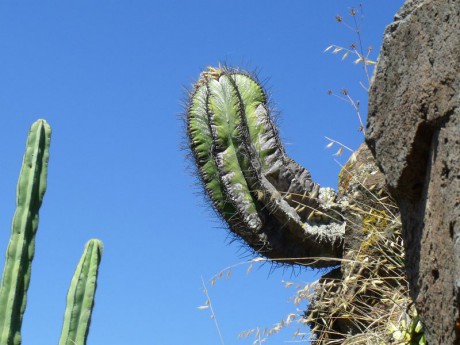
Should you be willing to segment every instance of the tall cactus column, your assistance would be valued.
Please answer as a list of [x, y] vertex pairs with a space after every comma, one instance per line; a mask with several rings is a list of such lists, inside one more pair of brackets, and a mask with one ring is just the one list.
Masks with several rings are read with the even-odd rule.
[[231, 231], [246, 241], [252, 249], [264, 256], [281, 261], [290, 261], [298, 257], [298, 262], [307, 262], [316, 268], [335, 264], [334, 260], [318, 260], [318, 258], [339, 258], [342, 254], [342, 242], [345, 225], [340, 213], [335, 192], [329, 188], [322, 188], [311, 180], [309, 172], [286, 155], [270, 113], [266, 93], [256, 79], [244, 72], [223, 68], [208, 68], [199, 79], [190, 98], [187, 114], [187, 131], [190, 147], [204, 188], [218, 214], [227, 222]]
[[94, 300], [97, 283], [98, 270], [103, 249], [102, 242], [93, 238], [86, 245], [85, 250], [80, 260], [72, 279], [67, 298], [67, 303], [62, 331], [59, 345], [85, 345], [89, 330], [91, 315], [94, 304]]
[[[32, 260], [34, 256], [35, 238], [38, 225], [38, 212], [45, 193], [51, 129], [45, 120], [39, 120], [31, 126], [27, 142], [17, 189], [17, 207], [13, 220], [11, 236], [6, 255], [6, 259], [0, 289], [0, 345], [21, 345], [21, 326], [26, 304], [26, 296], [30, 281]], [[89, 329], [94, 300], [98, 270], [102, 252], [102, 242], [96, 239], [92, 239], [87, 244], [71, 283], [67, 298], [67, 303], [60, 345], [85, 345]]]
[[12, 224], [11, 236], [6, 255], [6, 259], [0, 289], [0, 345], [19, 345], [21, 341], [20, 329], [26, 304], [26, 296], [29, 285], [31, 272], [31, 266], [34, 255], [35, 245], [35, 236], [38, 225], [39, 211], [46, 188], [47, 168], [49, 156], [49, 150], [51, 131], [50, 127], [45, 120], [38, 120], [31, 127], [27, 141], [23, 162], [17, 188], [17, 205]]

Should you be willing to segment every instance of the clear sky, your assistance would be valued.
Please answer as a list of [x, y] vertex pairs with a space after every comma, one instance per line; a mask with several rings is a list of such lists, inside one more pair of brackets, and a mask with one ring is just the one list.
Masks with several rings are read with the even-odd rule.
[[[88, 345], [167, 344], [221, 344], [208, 310], [197, 309], [206, 299], [202, 292], [201, 277], [209, 284], [209, 279], [224, 268], [248, 259], [247, 251], [238, 244], [229, 244], [227, 235], [194, 186], [195, 178], [188, 173], [185, 152], [179, 150], [184, 136], [181, 119], [186, 93], [204, 67], [222, 62], [256, 71], [266, 83], [280, 116], [281, 134], [290, 156], [309, 169], [315, 180], [324, 186], [336, 186], [339, 167], [324, 137], [332, 137], [355, 149], [363, 140], [356, 114], [349, 105], [326, 93], [329, 88], [338, 94], [343, 87], [361, 102], [362, 114], [366, 113], [366, 94], [358, 83], [366, 80], [361, 67], [353, 64], [351, 57], [341, 62], [341, 56], [322, 52], [331, 44], [347, 46], [357, 40], [353, 33], [334, 19], [340, 13], [346, 22], [353, 23], [347, 12], [359, 2], [332, 0], [253, 0], [25, 1], [0, 1], [0, 117], [3, 129], [0, 141], [0, 253], [6, 250], [14, 208], [16, 184], [29, 125], [38, 118], [45, 118], [53, 128], [48, 186], [41, 213], [27, 307], [23, 325], [23, 345], [56, 344], [59, 338], [68, 285], [86, 241], [96, 236], [105, 246]], [[266, 263], [246, 275], [247, 265], [234, 270], [230, 279], [219, 282], [209, 291], [225, 344], [252, 344], [253, 339], [237, 340], [238, 332], [258, 326], [271, 326], [296, 309], [289, 299], [295, 290], [285, 289], [281, 281], [311, 282], [319, 277], [319, 273], [302, 271], [293, 276], [291, 269], [274, 269]], [[364, 1], [363, 43], [375, 47], [372, 57], [376, 58], [386, 26], [404, 0]], [[294, 327], [269, 340], [268, 344], [279, 344], [292, 339]]]

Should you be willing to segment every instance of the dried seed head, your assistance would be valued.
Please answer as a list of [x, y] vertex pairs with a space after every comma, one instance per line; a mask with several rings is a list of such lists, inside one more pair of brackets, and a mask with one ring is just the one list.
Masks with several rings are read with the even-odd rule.
[[220, 66], [216, 68], [211, 66], [208, 66], [206, 70], [201, 73], [198, 81], [195, 85], [195, 88], [197, 88], [204, 84], [206, 84], [210, 79], [214, 79], [218, 80], [223, 73], [224, 75], [225, 69], [223, 68], [219, 65]]

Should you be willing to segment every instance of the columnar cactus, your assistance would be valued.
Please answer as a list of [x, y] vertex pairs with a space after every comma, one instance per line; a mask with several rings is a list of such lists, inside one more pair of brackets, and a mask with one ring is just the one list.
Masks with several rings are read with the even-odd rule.
[[7, 251], [0, 292], [0, 344], [8, 345], [12, 344], [17, 345], [21, 343], [20, 329], [26, 304], [26, 296], [30, 281], [31, 268], [35, 247], [35, 235], [38, 227], [39, 211], [46, 188], [47, 167], [48, 163], [51, 131], [50, 126], [43, 120], [39, 120], [32, 125], [28, 138], [17, 188], [17, 207], [13, 219], [11, 236]]
[[322, 188], [311, 180], [309, 172], [286, 155], [270, 113], [266, 93], [256, 79], [245, 72], [220, 67], [209, 69], [202, 73], [191, 94], [186, 118], [189, 143], [201, 180], [214, 208], [228, 224], [231, 231], [242, 238], [259, 254], [281, 261], [298, 258], [298, 262], [307, 262], [316, 267], [328, 266], [337, 263], [332, 260], [318, 260], [318, 258], [337, 258], [342, 256], [342, 242], [345, 225], [337, 209], [335, 192], [329, 188]]
[[[27, 141], [23, 162], [17, 187], [17, 206], [12, 224], [12, 229], [6, 257], [0, 289], [0, 345], [21, 345], [21, 327], [26, 305], [27, 291], [30, 283], [31, 269], [35, 247], [35, 237], [38, 226], [39, 211], [46, 188], [47, 171], [51, 130], [46, 121], [38, 120], [31, 127]], [[103, 244], [98, 240], [90, 240], [74, 275], [67, 299], [67, 305], [60, 345], [85, 345], [94, 298], [98, 268]]]
[[103, 248], [101, 240], [92, 239], [86, 245], [85, 250], [79, 262], [74, 275], [72, 279], [67, 298], [67, 303], [62, 331], [59, 345], [81, 345], [85, 344], [89, 329], [92, 310], [94, 305], [94, 298], [96, 290], [98, 270]]

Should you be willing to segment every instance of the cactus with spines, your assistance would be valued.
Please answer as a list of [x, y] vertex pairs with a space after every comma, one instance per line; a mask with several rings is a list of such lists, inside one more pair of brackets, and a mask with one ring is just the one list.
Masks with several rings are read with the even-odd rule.
[[[21, 327], [27, 299], [27, 292], [30, 282], [32, 264], [35, 250], [35, 238], [38, 226], [39, 211], [46, 190], [51, 128], [45, 120], [38, 120], [30, 128], [21, 170], [17, 187], [16, 209], [12, 223], [11, 237], [8, 245], [0, 289], [0, 345], [21, 345]], [[96, 285], [97, 274], [102, 248], [101, 242], [97, 240], [91, 240], [88, 244], [73, 279], [67, 300], [68, 300], [64, 323], [63, 333], [60, 344], [84, 345], [86, 341]], [[78, 335], [73, 337], [73, 331]], [[70, 327], [65, 328], [69, 323]]]
[[[190, 95], [186, 117], [186, 126], [189, 145], [200, 180], [214, 209], [228, 225], [229, 229], [259, 254], [273, 260], [294, 264], [306, 264], [318, 268], [339, 264], [318, 281], [303, 321], [311, 325], [312, 343], [321, 344], [331, 341], [335, 343], [354, 342], [391, 342], [401, 333], [388, 328], [395, 320], [408, 316], [406, 307], [410, 300], [403, 262], [403, 248], [398, 210], [389, 197], [384, 177], [366, 144], [362, 144], [345, 165], [339, 175], [339, 194], [330, 188], [322, 188], [312, 180], [308, 171], [288, 157], [280, 141], [267, 99], [267, 94], [255, 77], [236, 68], [209, 68], [201, 74]], [[305, 294], [302, 288], [298, 296]]]
[[242, 238], [259, 254], [280, 261], [290, 261], [295, 258], [302, 263], [308, 262], [316, 268], [336, 264], [335, 260], [319, 260], [319, 258], [341, 258], [345, 224], [340, 214], [336, 194], [331, 188], [322, 188], [312, 180], [309, 172], [287, 156], [272, 117], [266, 92], [257, 80], [249, 74], [235, 69], [211, 67], [202, 73], [191, 94], [187, 110], [186, 123], [189, 145], [203, 186], [214, 208], [227, 223], [231, 231]]

